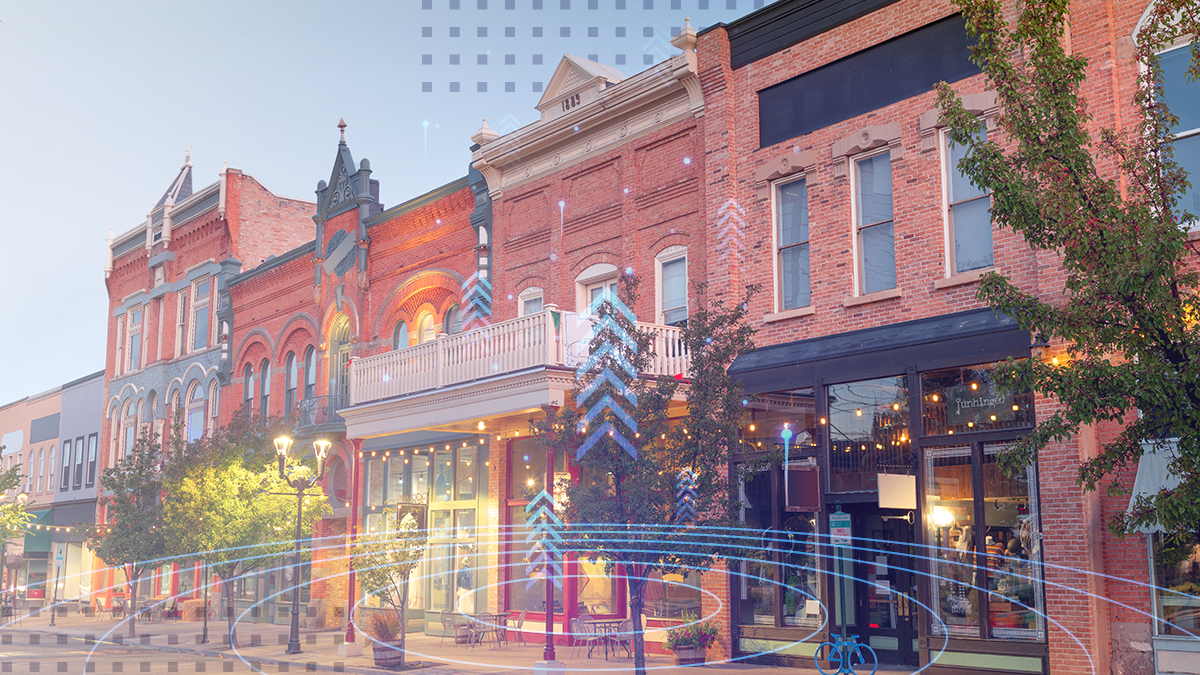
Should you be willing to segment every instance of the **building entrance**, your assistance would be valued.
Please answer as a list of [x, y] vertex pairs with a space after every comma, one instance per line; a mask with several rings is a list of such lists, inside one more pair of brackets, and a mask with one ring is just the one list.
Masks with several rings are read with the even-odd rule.
[[[907, 510], [881, 509], [872, 504], [842, 506], [844, 511], [851, 514], [854, 537], [853, 573], [847, 565], [846, 575], [854, 578], [846, 584], [846, 604], [849, 617], [848, 632], [859, 635], [861, 641], [872, 646], [881, 664], [918, 665], [918, 636], [917, 605], [913, 599], [917, 592], [917, 559], [914, 539], [916, 516]], [[832, 602], [836, 605], [838, 588], [835, 582]], [[833, 629], [840, 632], [840, 623]]]

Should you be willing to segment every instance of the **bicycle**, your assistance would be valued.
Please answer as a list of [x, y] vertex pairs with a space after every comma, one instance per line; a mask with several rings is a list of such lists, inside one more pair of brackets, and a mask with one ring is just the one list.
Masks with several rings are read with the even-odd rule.
[[[816, 668], [823, 675], [837, 675], [841, 674], [860, 675], [875, 675], [878, 665], [877, 656], [871, 647], [864, 643], [858, 643], [858, 635], [851, 635], [848, 639], [844, 640], [840, 637], [835, 636], [836, 642], [825, 642], [818, 647], [814, 657]], [[821, 666], [821, 660], [828, 660], [831, 667], [836, 666], [835, 670], [824, 670]], [[865, 667], [870, 664], [870, 673], [866, 672]], [[843, 653], [847, 654], [845, 663], [843, 663]]]

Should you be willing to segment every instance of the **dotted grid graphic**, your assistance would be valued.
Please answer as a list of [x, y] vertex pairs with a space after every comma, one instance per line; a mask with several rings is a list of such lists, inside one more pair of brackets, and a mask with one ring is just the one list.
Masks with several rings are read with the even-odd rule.
[[686, 16], [697, 31], [716, 22], [728, 22], [767, 4], [769, 0], [423, 0], [411, 30], [419, 30], [419, 80], [422, 93], [541, 93], [563, 53], [572, 54], [614, 68], [629, 76], [678, 53], [669, 40], [681, 30]]

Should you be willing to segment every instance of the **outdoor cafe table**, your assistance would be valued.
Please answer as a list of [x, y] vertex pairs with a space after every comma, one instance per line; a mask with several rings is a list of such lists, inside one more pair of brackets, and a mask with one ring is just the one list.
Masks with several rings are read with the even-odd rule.
[[[593, 619], [584, 620], [583, 623], [593, 628], [594, 637], [598, 638], [604, 643], [605, 657], [606, 662], [608, 657], [608, 650], [610, 633], [618, 629], [622, 619]], [[590, 658], [592, 650], [596, 644], [593, 643], [588, 650], [588, 658]]]

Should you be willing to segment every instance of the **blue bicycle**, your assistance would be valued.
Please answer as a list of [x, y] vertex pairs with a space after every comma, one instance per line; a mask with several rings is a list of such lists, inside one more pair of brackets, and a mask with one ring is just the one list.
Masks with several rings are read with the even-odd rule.
[[[836, 642], [825, 642], [819, 646], [814, 657], [816, 667], [822, 675], [875, 675], [878, 665], [877, 656], [871, 647], [864, 643], [858, 643], [858, 635], [852, 635], [847, 639], [835, 636]], [[827, 660], [834, 670], [824, 670], [821, 665], [822, 660]], [[847, 655], [843, 663], [843, 654]], [[866, 667], [871, 668], [868, 674]]]

